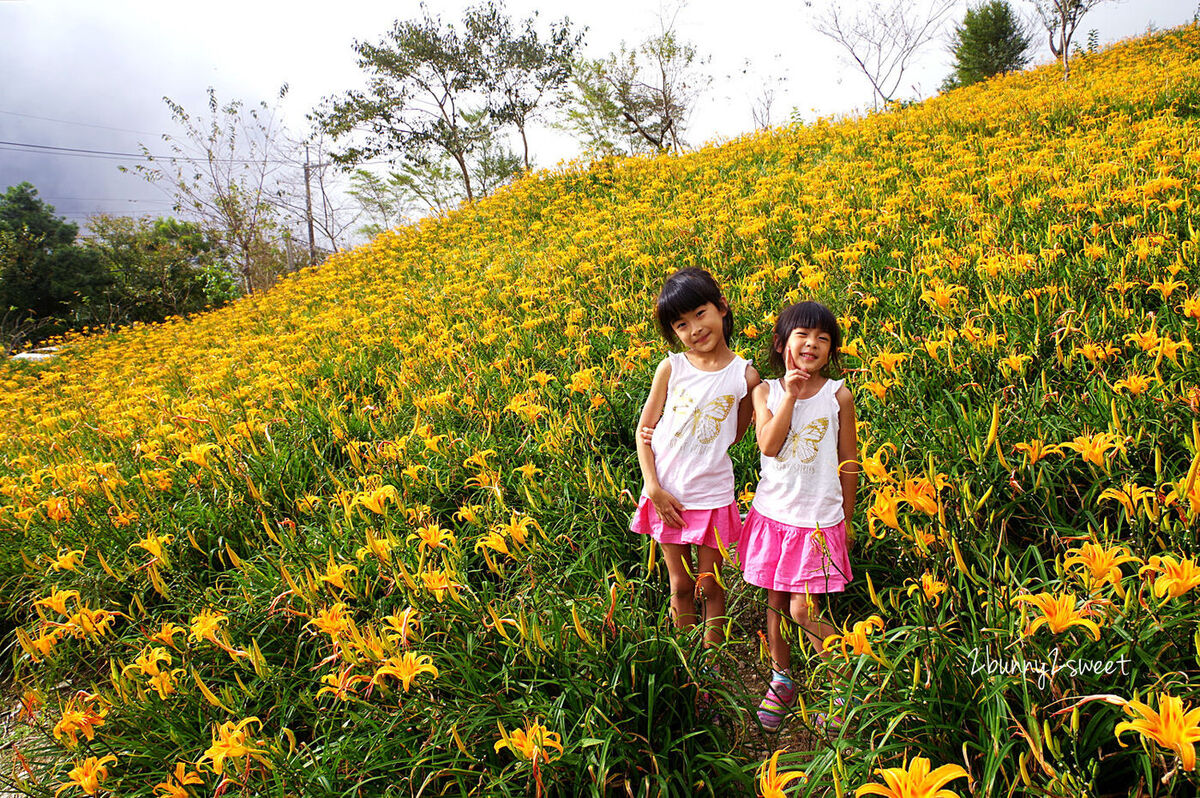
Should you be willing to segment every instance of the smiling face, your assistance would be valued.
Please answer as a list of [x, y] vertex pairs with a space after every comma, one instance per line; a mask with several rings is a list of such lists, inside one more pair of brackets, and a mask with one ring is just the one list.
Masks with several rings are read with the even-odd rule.
[[696, 308], [683, 314], [671, 324], [671, 329], [682, 345], [690, 350], [702, 353], [712, 352], [724, 343], [724, 319], [729, 310], [723, 306], [719, 306], [710, 301]]
[[791, 332], [786, 342], [777, 342], [777, 350], [784, 356], [785, 364], [790, 360], [792, 367], [811, 373], [820, 372], [829, 362], [833, 345], [832, 337], [828, 332], [816, 327], [796, 327]]
[[838, 321], [829, 309], [819, 303], [809, 301], [795, 304], [782, 310], [777, 318], [768, 359], [771, 368], [780, 374], [790, 368], [800, 368], [810, 373], [829, 369], [824, 367], [840, 368], [840, 350], [842, 339]]

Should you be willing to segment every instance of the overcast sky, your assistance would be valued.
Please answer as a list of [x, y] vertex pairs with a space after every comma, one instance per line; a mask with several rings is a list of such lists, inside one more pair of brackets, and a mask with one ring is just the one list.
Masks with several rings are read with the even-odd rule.
[[[325, 97], [362, 85], [352, 48], [354, 40], [378, 41], [396, 19], [419, 16], [417, 1], [265, 2], [258, 0], [212, 0], [203, 4], [117, 0], [0, 0], [0, 141], [122, 153], [137, 153], [139, 143], [163, 153], [162, 133], [176, 132], [162, 98], [166, 95], [196, 113], [204, 109], [206, 87], [214, 87], [222, 100], [272, 101], [284, 82], [291, 88], [282, 108], [290, 131], [301, 137], [307, 130], [305, 115]], [[711, 59], [705, 68], [713, 80], [692, 116], [688, 140], [693, 144], [733, 137], [752, 129], [751, 103], [767, 88], [776, 92], [772, 121], [783, 121], [794, 107], [807, 118], [851, 112], [870, 105], [870, 86], [841, 59], [835, 46], [812, 29], [812, 11], [800, 0], [691, 0], [676, 16], [677, 31]], [[134, 215], [170, 213], [170, 200], [158, 189], [116, 167], [135, 163], [128, 157], [38, 153], [0, 143], [0, 188], [29, 180], [61, 215], [81, 222], [94, 211]], [[635, 45], [658, 30], [659, 6], [644, 0], [566, 1], [508, 0], [508, 12], [518, 19], [538, 10], [543, 23], [566, 16], [577, 26], [587, 26], [587, 54], [599, 58], [624, 43]], [[1129, 0], [1101, 5], [1084, 20], [1079, 39], [1095, 28], [1102, 43], [1191, 21], [1198, 8], [1192, 0]], [[927, 47], [922, 63], [906, 77], [904, 96], [930, 96], [950, 69], [945, 39]], [[577, 145], [560, 131], [532, 130], [530, 143], [537, 166], [549, 166], [578, 154]], [[458, 22], [470, 0], [428, 0], [429, 9], [447, 22]], [[1035, 62], [1050, 59], [1042, 35]], [[1032, 6], [1014, 4], [1031, 16]]]

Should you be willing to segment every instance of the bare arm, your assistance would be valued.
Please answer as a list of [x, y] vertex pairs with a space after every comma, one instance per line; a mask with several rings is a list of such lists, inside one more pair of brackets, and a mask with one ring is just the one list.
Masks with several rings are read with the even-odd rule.
[[753, 403], [757, 443], [762, 454], [769, 457], [777, 455], [786, 439], [791, 423], [794, 398], [785, 393], [777, 413], [773, 415], [767, 406], [770, 389], [766, 382], [760, 382], [753, 393]]
[[746, 396], [739, 402], [737, 429], [734, 444], [742, 439], [754, 415], [753, 393], [762, 380], [754, 366], [748, 364], [745, 373], [748, 388]]
[[839, 406], [839, 423], [838, 446], [839, 477], [843, 496], [843, 507], [845, 524], [849, 526], [852, 518], [856, 502], [859, 474], [861, 469], [858, 459], [858, 443], [856, 425], [856, 415], [853, 395], [843, 384], [835, 395]]
[[[657, 475], [654, 452], [648, 439], [640, 434], [635, 436], [639, 463], [643, 478], [645, 495], [651, 500], [661, 520], [669, 526], [676, 527], [682, 526], [682, 505], [675, 497], [662, 488]], [[638, 421], [639, 430], [656, 425], [661, 417], [665, 404], [671, 369], [669, 361], [664, 360], [659, 365], [655, 373], [649, 394]]]

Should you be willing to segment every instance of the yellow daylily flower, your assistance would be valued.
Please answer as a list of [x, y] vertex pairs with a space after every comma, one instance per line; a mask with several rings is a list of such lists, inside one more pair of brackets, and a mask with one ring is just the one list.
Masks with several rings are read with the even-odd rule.
[[205, 608], [191, 620], [190, 627], [191, 638], [198, 643], [207, 640], [215, 645], [223, 647], [224, 644], [217, 639], [217, 634], [220, 624], [227, 622], [228, 616]]
[[369, 682], [371, 678], [361, 675], [353, 675], [351, 666], [347, 666], [338, 673], [331, 673], [323, 675], [320, 680], [323, 685], [317, 692], [315, 696], [319, 697], [327, 692], [337, 699], [343, 701], [349, 700], [356, 692], [354, 685], [363, 682]]
[[1127, 731], [1136, 731], [1159, 745], [1172, 751], [1178, 756], [1185, 771], [1194, 771], [1196, 763], [1195, 743], [1200, 740], [1200, 707], [1193, 708], [1183, 703], [1182, 699], [1161, 692], [1157, 699], [1158, 711], [1154, 711], [1149, 705], [1135, 700], [1129, 701], [1124, 707], [1125, 714], [1141, 716], [1134, 719], [1118, 723], [1114, 729], [1114, 734], [1123, 747], [1127, 744], [1119, 738]]
[[940, 605], [941, 596], [948, 588], [947, 583], [936, 579], [930, 572], [925, 572], [919, 582], [908, 580], [911, 584], [907, 591], [907, 595], [911, 596], [915, 593], [920, 592], [926, 600], [930, 602], [936, 607]]
[[191, 798], [191, 793], [186, 787], [203, 784], [203, 780], [196, 771], [187, 769], [189, 763], [177, 762], [173, 773], [165, 780], [155, 785], [154, 792], [164, 798]]
[[348, 612], [346, 603], [338, 602], [331, 607], [320, 610], [307, 625], [316, 627], [320, 631], [330, 636], [335, 643], [347, 635], [353, 629], [353, 621]]
[[377, 668], [373, 679], [373, 683], [379, 683], [381, 677], [389, 676], [400, 681], [404, 692], [408, 691], [413, 681], [420, 675], [424, 673], [430, 674], [435, 680], [439, 675], [439, 671], [432, 663], [432, 657], [428, 655], [420, 655], [410, 651], [405, 653], [400, 657], [390, 657]]
[[449, 593], [452, 597], [456, 597], [459, 585], [452, 579], [450, 573], [443, 569], [423, 571], [421, 575], [425, 589], [433, 593], [439, 603], [443, 601], [445, 594]]
[[406, 646], [420, 634], [421, 624], [415, 608], [409, 607], [398, 615], [389, 615], [384, 618], [387, 631], [393, 635], [395, 639], [400, 641], [401, 645]]
[[1141, 486], [1134, 482], [1126, 482], [1119, 488], [1108, 488], [1099, 495], [1097, 502], [1116, 501], [1125, 509], [1126, 516], [1129, 520], [1133, 520], [1139, 506], [1143, 508], [1147, 517], [1152, 520], [1157, 517], [1157, 511], [1152, 505], [1157, 494], [1153, 488]]
[[1083, 626], [1092, 636], [1097, 641], [1100, 636], [1099, 625], [1083, 616], [1087, 613], [1086, 605], [1084, 610], [1077, 609], [1075, 594], [1067, 593], [1057, 596], [1049, 592], [1043, 592], [1038, 594], [1023, 594], [1016, 597], [1014, 601], [1034, 605], [1042, 614], [1029, 623], [1021, 634], [1027, 636], [1033, 635], [1040, 626], [1045, 625], [1055, 634], [1061, 634], [1073, 626]]
[[56, 558], [50, 565], [48, 571], [64, 571], [62, 570], [76, 571], [85, 556], [86, 551], [77, 549], [66, 551], [59, 549]]
[[421, 548], [432, 549], [445, 549], [450, 545], [454, 545], [456, 541], [454, 535], [450, 532], [441, 528], [435, 521], [420, 527], [417, 532], [408, 536], [407, 540], [419, 540]]
[[262, 726], [258, 718], [252, 716], [236, 722], [228, 721], [220, 724], [212, 733], [212, 744], [197, 761], [198, 765], [206, 760], [211, 762], [211, 768], [216, 775], [222, 775], [226, 764], [226, 760], [243, 758], [249, 756], [261, 760], [261, 754], [267, 750], [256, 745], [257, 741], [253, 740], [244, 728], [251, 723]]
[[108, 711], [97, 696], [85, 693], [80, 693], [68, 700], [59, 720], [52, 729], [53, 736], [60, 741], [65, 740], [70, 747], [76, 747], [80, 732], [89, 742], [95, 739], [95, 727], [103, 725]]
[[1144, 577], [1148, 574], [1159, 574], [1155, 579], [1153, 589], [1154, 595], [1159, 598], [1166, 596], [1173, 598], [1179, 598], [1200, 584], [1200, 569], [1192, 558], [1177, 560], [1173, 555], [1157, 555], [1151, 557], [1145, 566], [1139, 570], [1139, 576]]
[[872, 783], [860, 786], [856, 791], [856, 798], [865, 795], [879, 795], [888, 798], [957, 798], [957, 793], [943, 788], [949, 782], [959, 778], [969, 778], [968, 772], [960, 766], [952, 764], [944, 765], [932, 771], [930, 760], [923, 757], [915, 757], [903, 767], [885, 768], [877, 768], [875, 772], [882, 777], [886, 786]]
[[335, 563], [331, 556], [327, 563], [325, 573], [321, 574], [317, 576], [318, 581], [324, 583], [329, 584], [340, 590], [347, 590], [347, 586], [345, 582], [346, 575], [352, 573], [357, 573], [358, 569], [354, 566], [346, 563], [341, 564]]
[[1061, 447], [1057, 445], [1048, 445], [1040, 439], [1033, 439], [1027, 442], [1017, 443], [1013, 448], [1017, 451], [1023, 452], [1026, 456], [1029, 465], [1032, 466], [1045, 457], [1051, 454], [1057, 454], [1061, 453]]
[[1116, 436], [1110, 433], [1098, 433], [1094, 435], [1079, 435], [1071, 441], [1059, 444], [1059, 449], [1070, 449], [1076, 452], [1086, 461], [1101, 467], [1106, 466], [1105, 457], [1109, 452], [1123, 448]]
[[66, 602], [73, 597], [78, 605], [80, 601], [80, 595], [78, 591], [74, 590], [61, 590], [57, 588], [52, 588], [51, 595], [33, 602], [33, 607], [45, 607], [65, 616], [69, 614], [67, 609]]
[[[550, 731], [540, 722], [531, 722], [527, 719], [524, 727], [508, 732], [500, 725], [500, 739], [493, 745], [496, 752], [506, 747], [518, 758], [535, 763], [540, 761], [548, 764], [561, 756], [563, 749], [560, 736], [556, 733]], [[552, 756], [551, 750], [559, 752], [557, 756]]]
[[99, 758], [92, 756], [87, 758], [81, 762], [76, 762], [68, 772], [68, 779], [59, 786], [55, 793], [55, 797], [70, 787], [77, 786], [87, 795], [96, 795], [100, 788], [100, 783], [108, 778], [108, 770], [107, 765], [117, 763], [117, 758], [112, 754]]
[[840, 648], [843, 657], [848, 660], [851, 654], [857, 656], [865, 654], [879, 661], [883, 661], [874, 653], [867, 636], [873, 631], [881, 631], [885, 628], [881, 617], [877, 615], [871, 615], [865, 620], [854, 623], [852, 629], [848, 631], [843, 625], [841, 634], [830, 635], [823, 642], [823, 649], [829, 650], [835, 647]]
[[785, 788], [791, 782], [797, 780], [807, 781], [807, 775], [802, 771], [787, 771], [783, 773], [778, 773], [778, 757], [787, 749], [778, 749], [773, 754], [760, 768], [759, 775], [759, 791], [762, 798], [787, 798]]
[[1125, 562], [1142, 562], [1139, 558], [1131, 555], [1125, 546], [1117, 546], [1106, 548], [1095, 542], [1087, 542], [1077, 548], [1068, 550], [1063, 563], [1064, 567], [1084, 566], [1083, 582], [1089, 590], [1094, 590], [1104, 584], [1111, 584], [1119, 595], [1125, 596], [1122, 580], [1123, 576], [1120, 567]]

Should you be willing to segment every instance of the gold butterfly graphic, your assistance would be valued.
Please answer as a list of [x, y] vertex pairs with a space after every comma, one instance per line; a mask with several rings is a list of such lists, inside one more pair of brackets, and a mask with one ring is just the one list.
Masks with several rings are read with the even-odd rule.
[[810, 463], [815, 459], [817, 452], [817, 444], [824, 438], [829, 426], [829, 418], [820, 418], [811, 422], [798, 431], [790, 431], [777, 457], [782, 462], [786, 462], [794, 457], [801, 463]]
[[682, 437], [687, 433], [701, 443], [706, 444], [711, 443], [719, 433], [721, 424], [727, 417], [735, 402], [735, 397], [731, 395], [721, 396], [703, 405], [697, 405], [694, 399], [682, 390], [672, 409], [677, 414], [687, 414], [687, 417], [675, 434], [676, 439]]

